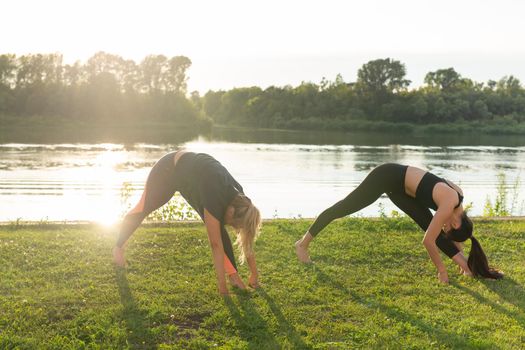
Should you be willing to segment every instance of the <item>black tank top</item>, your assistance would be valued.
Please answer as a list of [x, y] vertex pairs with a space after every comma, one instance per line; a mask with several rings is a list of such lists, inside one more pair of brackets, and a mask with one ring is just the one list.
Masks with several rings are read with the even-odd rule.
[[[455, 190], [444, 178], [441, 178], [427, 171], [422, 178], [416, 190], [416, 199], [421, 203], [431, 209], [437, 210], [437, 206], [432, 197], [433, 187], [438, 183], [442, 182], [446, 184], [450, 187]], [[458, 195], [459, 201], [455, 208], [459, 207], [463, 201], [463, 197], [460, 193], [456, 191]]]
[[206, 209], [219, 221], [224, 225], [224, 215], [228, 206], [235, 197], [240, 193], [244, 193], [242, 186], [238, 183], [223, 165], [210, 155], [202, 153], [186, 152], [178, 161], [175, 167], [177, 173], [174, 175], [175, 183], [175, 187], [192, 207], [198, 212], [202, 219], [204, 219], [204, 209]]

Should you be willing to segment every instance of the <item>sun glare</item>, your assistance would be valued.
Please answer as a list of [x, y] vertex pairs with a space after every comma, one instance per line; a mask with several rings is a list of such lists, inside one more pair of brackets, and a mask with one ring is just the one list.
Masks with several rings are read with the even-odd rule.
[[[65, 211], [75, 211], [77, 215], [67, 215], [70, 217], [85, 217], [90, 218], [90, 221], [109, 227], [119, 221], [119, 216], [121, 213], [120, 192], [122, 185], [122, 177], [118, 170], [121, 164], [125, 163], [127, 158], [126, 152], [122, 150], [122, 146], [113, 144], [101, 144], [96, 146], [99, 149], [98, 154], [94, 154], [89, 162], [90, 165], [81, 170], [81, 174], [75, 174], [80, 179], [82, 190], [76, 189], [72, 191], [66, 191], [64, 194]], [[68, 203], [74, 203], [74, 205], [66, 204]]]
[[114, 172], [118, 165], [119, 164], [125, 161], [126, 156], [125, 152], [120, 151], [120, 148], [117, 148], [116, 145], [100, 145], [108, 149], [100, 154], [95, 158], [95, 163], [98, 168], [105, 173], [110, 172]]

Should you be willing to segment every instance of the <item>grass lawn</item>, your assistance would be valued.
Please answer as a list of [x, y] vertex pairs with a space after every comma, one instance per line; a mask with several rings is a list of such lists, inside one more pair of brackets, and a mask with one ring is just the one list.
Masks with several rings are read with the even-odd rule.
[[[262, 288], [248, 293], [232, 292], [231, 297], [223, 299], [218, 295], [207, 237], [202, 224], [144, 225], [136, 232], [128, 247], [128, 266], [126, 270], [115, 269], [111, 262], [111, 248], [115, 240], [115, 232], [88, 225], [0, 225], [0, 349], [83, 349], [159, 348], [205, 349], [213, 347], [228, 349], [347, 349], [352, 348], [435, 349], [519, 349], [525, 345], [525, 221], [477, 221], [475, 231], [491, 263], [505, 271], [506, 277], [499, 281], [476, 280], [461, 276], [447, 258], [451, 285], [439, 285], [434, 269], [421, 242], [423, 233], [408, 219], [354, 219], [337, 220], [320, 234], [310, 249], [315, 265], [304, 266], [297, 263], [292, 243], [301, 236], [311, 220], [278, 220], [266, 222], [256, 248]], [[243, 277], [247, 276], [247, 265], [240, 268]]]

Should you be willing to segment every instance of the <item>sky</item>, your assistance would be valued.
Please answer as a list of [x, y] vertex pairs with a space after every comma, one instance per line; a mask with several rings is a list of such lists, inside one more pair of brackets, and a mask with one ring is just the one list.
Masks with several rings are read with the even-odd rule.
[[337, 1], [333, 0], [308, 1], [282, 0], [248, 1], [210, 0], [163, 1], [159, 0], [71, 0], [65, 1], [18, 0], [2, 2], [0, 9], [0, 54], [63, 53], [65, 63], [84, 62], [97, 51], [104, 51], [140, 62], [146, 55], [187, 56], [193, 62], [188, 74], [188, 91], [228, 90], [234, 87], [299, 85], [302, 81], [319, 83], [323, 77], [333, 81], [338, 73], [348, 82], [355, 81], [358, 69], [369, 60], [389, 57], [400, 61], [406, 65], [408, 79], [412, 80], [412, 88], [421, 85], [425, 74], [436, 69], [454, 67], [462, 76], [481, 82], [511, 74], [525, 82], [525, 26], [523, 22], [525, 2], [518, 0], [396, 0]]

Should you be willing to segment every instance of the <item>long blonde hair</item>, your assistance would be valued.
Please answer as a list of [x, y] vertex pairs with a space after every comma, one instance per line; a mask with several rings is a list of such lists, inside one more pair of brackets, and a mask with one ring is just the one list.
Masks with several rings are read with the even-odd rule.
[[235, 242], [240, 251], [240, 259], [241, 263], [245, 263], [246, 257], [253, 254], [253, 249], [254, 243], [259, 234], [261, 225], [261, 218], [259, 210], [253, 204], [249, 198], [243, 194], [239, 194], [234, 199], [230, 205], [234, 208], [234, 212], [233, 216], [232, 225], [237, 234], [237, 238]]

